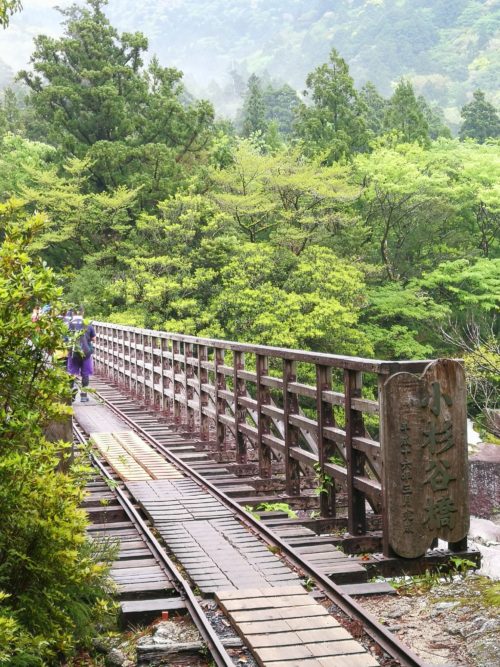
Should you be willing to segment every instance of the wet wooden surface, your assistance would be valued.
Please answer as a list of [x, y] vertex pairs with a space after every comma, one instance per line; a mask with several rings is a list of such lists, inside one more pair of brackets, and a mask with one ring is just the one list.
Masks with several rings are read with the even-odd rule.
[[234, 628], [245, 640], [260, 667], [304, 666], [311, 667], [376, 667], [379, 663], [328, 613], [329, 612], [300, 586], [289, 586], [282, 589], [270, 588], [252, 588], [236, 591], [219, 591], [216, 595], [217, 600], [228, 615]]

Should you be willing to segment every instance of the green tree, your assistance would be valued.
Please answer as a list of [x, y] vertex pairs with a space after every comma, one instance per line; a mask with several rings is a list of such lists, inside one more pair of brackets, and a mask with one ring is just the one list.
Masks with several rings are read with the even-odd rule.
[[423, 145], [429, 145], [429, 127], [423, 112], [418, 102], [411, 82], [406, 80], [401, 80], [398, 84], [394, 92], [387, 105], [384, 122], [386, 130], [391, 131], [392, 130], [396, 131], [399, 138], [403, 141], [408, 143], [417, 142]]
[[298, 150], [285, 147], [271, 155], [262, 153], [259, 146], [249, 140], [241, 140], [235, 148], [233, 162], [225, 169], [213, 169], [210, 173], [213, 191], [208, 195], [220, 209], [233, 233], [244, 234], [252, 243], [269, 239], [298, 255], [311, 243], [320, 241], [328, 242], [352, 221], [347, 209], [359, 192], [359, 188], [348, 183], [348, 168], [337, 165], [323, 167], [313, 162], [305, 161]]
[[451, 132], [446, 123], [442, 109], [436, 105], [429, 104], [425, 98], [421, 95], [416, 99], [429, 129], [429, 136], [432, 141], [440, 137], [451, 139]]
[[500, 306], [500, 259], [479, 258], [474, 261], [463, 259], [442, 263], [436, 269], [425, 274], [418, 282], [420, 288], [426, 291], [435, 301], [448, 306], [450, 314], [458, 321], [463, 324], [469, 321], [481, 322], [485, 320], [485, 316], [496, 314]]
[[368, 339], [357, 327], [359, 312], [363, 302], [363, 278], [359, 269], [341, 260], [329, 248], [309, 247], [298, 257], [286, 250], [266, 243], [239, 245], [221, 273], [221, 289], [210, 305], [211, 323], [205, 332], [210, 335], [222, 335], [226, 338], [264, 344], [344, 354], [370, 354], [372, 349]]
[[154, 57], [147, 69], [143, 68], [142, 58], [147, 48], [147, 39], [140, 33], [125, 33], [121, 35], [111, 26], [102, 9], [106, 0], [89, 0], [86, 7], [73, 6], [61, 11], [65, 19], [65, 34], [59, 39], [37, 36], [31, 61], [34, 72], [24, 71], [19, 75], [31, 89], [30, 102], [38, 118], [47, 123], [49, 142], [71, 155], [90, 158], [94, 184], [98, 191], [125, 185], [142, 188], [140, 202], [143, 206], [154, 206], [158, 200], [174, 190], [182, 176], [182, 165], [204, 152], [210, 140], [213, 110], [208, 102], [187, 103], [181, 80], [183, 75], [175, 69], [161, 67]]
[[266, 179], [272, 157], [262, 155], [261, 146], [250, 140], [241, 140], [234, 151], [231, 164], [225, 169], [215, 168], [210, 171], [211, 189], [209, 196], [219, 208], [235, 232], [244, 235], [252, 242], [269, 237], [270, 230], [276, 226], [275, 204], [268, 196], [266, 190]]
[[451, 230], [441, 222], [455, 214], [454, 205], [449, 196], [449, 178], [441, 160], [417, 144], [404, 144], [395, 148], [382, 146], [374, 150], [372, 154], [357, 157], [355, 165], [356, 180], [365, 186], [358, 205], [368, 231], [363, 249], [364, 260], [383, 265], [386, 277], [391, 281], [405, 280], [446, 258], [440, 253], [447, 252], [444, 247], [445, 239], [451, 245]]
[[49, 215], [43, 230], [37, 237], [36, 249], [53, 268], [66, 273], [66, 277], [81, 267], [85, 258], [95, 254], [101, 267], [113, 263], [120, 257], [119, 247], [134, 226], [135, 218], [131, 213], [136, 207], [138, 192], [121, 186], [103, 193], [94, 193], [90, 185], [92, 177], [89, 159], [71, 158], [60, 165], [55, 148], [37, 142], [33, 142], [16, 135], [6, 135], [0, 142], [0, 192], [4, 197], [13, 196], [22, 197], [27, 209], [33, 212], [42, 210]]
[[6, 28], [10, 21], [11, 16], [16, 12], [22, 10], [22, 4], [21, 0], [0, 0], [0, 26]]
[[264, 101], [266, 109], [266, 118], [268, 122], [275, 122], [281, 135], [288, 137], [292, 136], [296, 110], [300, 101], [296, 91], [290, 86], [286, 84], [278, 88], [269, 85], [264, 91]]
[[[66, 373], [50, 363], [50, 357], [63, 343], [64, 326], [58, 315], [62, 310], [61, 293], [52, 271], [32, 254], [33, 242], [46, 221], [41, 214], [26, 219], [17, 202], [10, 200], [0, 206], [2, 241], [0, 247], [0, 340], [2, 347], [0, 363], [0, 513], [2, 517], [0, 536], [0, 660], [1, 664], [35, 666], [58, 664], [71, 654], [78, 643], [88, 644], [110, 609], [106, 576], [110, 554], [101, 553], [87, 542], [85, 535], [87, 520], [84, 510], [79, 508], [85, 493], [84, 487], [88, 471], [80, 463], [63, 472], [58, 464], [69, 455], [69, 443], [51, 443], [43, 435], [48, 423], [68, 417], [70, 409], [66, 403], [69, 391]], [[51, 304], [52, 310], [34, 323], [31, 318], [32, 309], [41, 304]]]
[[384, 133], [384, 120], [387, 104], [387, 100], [380, 94], [375, 86], [372, 82], [368, 81], [360, 90], [359, 95], [361, 101], [365, 109], [365, 117], [367, 129], [376, 137]]
[[4, 200], [11, 196], [21, 196], [22, 188], [31, 181], [31, 174], [36, 173], [42, 173], [49, 168], [54, 161], [56, 152], [54, 148], [45, 144], [28, 140], [19, 135], [8, 134], [0, 138], [0, 197]]
[[433, 143], [431, 151], [436, 154], [436, 159], [442, 161], [448, 171], [449, 177], [448, 196], [456, 202], [457, 214], [452, 224], [455, 239], [460, 239], [461, 252], [459, 256], [469, 258], [479, 255], [496, 259], [500, 254], [500, 192], [498, 186], [500, 178], [500, 165], [497, 159], [498, 145], [492, 141], [482, 145], [471, 142], [455, 141], [451, 142], [443, 141]]
[[23, 133], [24, 130], [23, 115], [18, 98], [14, 90], [10, 87], [3, 90], [3, 98], [0, 102], [0, 136], [6, 132], [17, 133]]
[[237, 238], [224, 236], [224, 222], [221, 215], [208, 199], [192, 193], [178, 194], [158, 204], [156, 214], [143, 212], [127, 239], [115, 247], [116, 262], [104, 262], [98, 253], [90, 256], [73, 282], [70, 292], [71, 301], [85, 302], [91, 310], [115, 321], [194, 334], [199, 332], [209, 321], [207, 310], [209, 300], [217, 294], [220, 268], [224, 266], [237, 243]]
[[427, 149], [417, 145], [387, 146], [385, 140], [381, 141], [371, 154], [358, 156], [355, 162], [354, 177], [364, 187], [356, 207], [363, 219], [366, 231], [355, 251], [360, 253], [365, 261], [382, 264], [390, 280], [407, 280], [423, 271], [429, 271], [440, 263], [461, 258], [498, 257], [500, 245], [500, 199], [497, 185], [500, 174], [496, 156], [498, 149], [494, 143], [482, 145], [454, 140], [438, 139]]
[[476, 90], [473, 95], [473, 100], [462, 108], [461, 113], [463, 120], [460, 130], [459, 135], [461, 139], [470, 138], [477, 140], [479, 143], [483, 143], [489, 138], [496, 138], [500, 136], [500, 119], [497, 109], [490, 103], [486, 100], [484, 92], [480, 90]]
[[366, 149], [367, 145], [367, 136], [364, 118], [364, 110], [349, 72], [348, 66], [335, 49], [331, 50], [329, 61], [309, 74], [306, 80], [307, 89], [303, 94], [310, 97], [311, 101], [309, 105], [302, 103], [298, 107], [296, 127], [297, 134], [304, 142], [304, 148], [307, 153], [321, 155], [326, 163], [330, 164], [334, 161]]
[[266, 111], [263, 93], [260, 80], [254, 73], [249, 78], [247, 85], [247, 89], [244, 101], [243, 110], [242, 132], [243, 136], [248, 137], [256, 133], [260, 133], [264, 134], [267, 128]]

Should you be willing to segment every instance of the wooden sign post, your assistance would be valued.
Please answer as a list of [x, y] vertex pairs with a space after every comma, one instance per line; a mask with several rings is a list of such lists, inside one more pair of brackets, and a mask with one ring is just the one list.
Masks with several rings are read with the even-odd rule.
[[457, 543], [467, 536], [469, 525], [468, 494], [468, 469], [465, 378], [462, 364], [456, 360], [442, 359], [429, 364], [420, 377], [409, 373], [398, 373], [390, 377], [383, 386], [381, 394], [381, 442], [383, 463], [384, 515], [384, 550], [388, 554], [391, 550], [402, 557], [411, 558], [421, 557], [438, 537], [450, 543]]

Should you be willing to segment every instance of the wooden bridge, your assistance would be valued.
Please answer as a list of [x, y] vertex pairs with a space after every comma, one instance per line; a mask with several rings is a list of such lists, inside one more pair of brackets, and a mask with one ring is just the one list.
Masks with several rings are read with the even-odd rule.
[[419, 558], [441, 537], [453, 551], [465, 550], [468, 524], [466, 401], [463, 367], [457, 360], [385, 361], [285, 349], [194, 337], [95, 321], [96, 339], [95, 363], [100, 372], [162, 414], [181, 431], [203, 442], [216, 461], [232, 462], [241, 475], [253, 475], [261, 481], [261, 488], [282, 482], [286, 498], [307, 502], [313, 485], [319, 495], [319, 522], [327, 526], [345, 527], [361, 551], [368, 550], [375, 530], [381, 530], [384, 555]]

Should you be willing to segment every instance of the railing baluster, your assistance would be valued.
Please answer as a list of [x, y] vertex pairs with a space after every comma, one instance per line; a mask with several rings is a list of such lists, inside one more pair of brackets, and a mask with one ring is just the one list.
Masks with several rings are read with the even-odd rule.
[[127, 331], [123, 328], [121, 332], [122, 334], [122, 358], [121, 362], [122, 374], [122, 382], [121, 386], [124, 388], [127, 386], [128, 380], [126, 372], [127, 368], [126, 355], [126, 349]]
[[317, 365], [316, 369], [318, 438], [317, 442], [318, 448], [320, 483], [323, 485], [320, 493], [320, 508], [321, 516], [327, 518], [336, 516], [336, 503], [335, 480], [331, 479], [329, 475], [326, 475], [324, 465], [329, 462], [335, 451], [334, 442], [325, 438], [323, 428], [334, 425], [333, 410], [333, 406], [323, 400], [322, 392], [331, 390], [332, 378], [332, 372], [330, 367]]
[[154, 382], [152, 351], [152, 337], [149, 333], [144, 336], [144, 388], [145, 404], [148, 405], [154, 404], [154, 400], [153, 387], [150, 385]]
[[165, 410], [165, 395], [164, 391], [165, 387], [164, 376], [164, 362], [163, 351], [164, 339], [160, 335], [157, 341], [159, 347], [158, 362], [159, 369], [158, 374], [159, 395], [158, 408], [162, 414]]
[[298, 461], [290, 456], [290, 449], [299, 445], [299, 434], [297, 428], [290, 423], [290, 416], [299, 413], [298, 396], [294, 393], [289, 391], [288, 385], [292, 382], [296, 382], [296, 362], [292, 360], [286, 359], [283, 362], [283, 390], [284, 412], [285, 465], [286, 485], [286, 491], [288, 495], [300, 495], [300, 466]]
[[215, 381], [216, 433], [216, 442], [217, 452], [220, 459], [225, 452], [226, 434], [226, 427], [219, 417], [226, 414], [225, 405], [225, 400], [219, 393], [220, 390], [226, 389], [226, 382], [224, 374], [218, 370], [220, 366], [224, 364], [224, 351], [222, 348], [216, 347], [214, 353]]
[[238, 371], [244, 369], [244, 354], [240, 352], [234, 352], [233, 357], [233, 385], [234, 407], [235, 436], [236, 440], [236, 462], [240, 464], [247, 464], [247, 454], [246, 441], [244, 435], [239, 430], [239, 425], [245, 422], [246, 416], [246, 410], [239, 405], [239, 398], [245, 395], [246, 391], [245, 380], [238, 378]]
[[182, 399], [180, 389], [180, 384], [176, 377], [176, 376], [180, 375], [180, 363], [176, 356], [180, 355], [180, 344], [178, 340], [173, 339], [172, 344], [172, 369], [173, 403], [174, 423], [179, 426], [182, 422], [181, 403]]
[[209, 406], [209, 395], [202, 386], [208, 384], [209, 378], [208, 370], [202, 366], [203, 363], [208, 361], [208, 348], [203, 345], [198, 345], [198, 370], [199, 392], [199, 411], [200, 433], [200, 437], [203, 442], [208, 442], [209, 438], [209, 418], [204, 411]]
[[172, 355], [173, 354], [172, 347], [172, 341], [170, 338], [166, 338], [164, 342], [164, 377], [166, 381], [166, 387], [169, 393], [166, 400], [167, 412], [169, 417], [173, 417], [173, 399], [174, 385], [172, 379], [173, 368]]
[[142, 371], [140, 383], [140, 393], [144, 403], [146, 398], [146, 387], [145, 382], [146, 378], [145, 361], [145, 336], [143, 331], [141, 331], [140, 338], [140, 355], [141, 367]]
[[126, 329], [128, 330], [124, 330], [124, 387], [130, 391], [131, 387], [130, 366], [131, 353], [130, 344], [130, 330]]
[[262, 376], [266, 376], [269, 372], [268, 365], [268, 357], [256, 354], [256, 373], [257, 377], [256, 384], [257, 401], [258, 437], [259, 475], [263, 478], [271, 478], [272, 474], [272, 465], [271, 450], [269, 446], [262, 442], [263, 436], [271, 433], [271, 421], [269, 416], [262, 413], [262, 406], [270, 404], [270, 393], [269, 388], [261, 383]]
[[193, 379], [193, 371], [192, 362], [187, 360], [193, 356], [193, 346], [189, 343], [184, 343], [184, 377], [185, 399], [187, 426], [189, 432], [193, 432], [195, 428], [194, 410], [190, 403], [193, 399], [193, 388], [188, 381]]
[[354, 487], [354, 477], [364, 475], [365, 461], [365, 454], [355, 449], [352, 444], [353, 437], [364, 435], [364, 426], [362, 413], [351, 408], [352, 399], [361, 397], [362, 381], [362, 373], [358, 371], [344, 370], [345, 401], [345, 429], [346, 433], [345, 440], [346, 448], [347, 470], [348, 516], [348, 530], [351, 535], [360, 535], [366, 533], [366, 503], [364, 494]]
[[134, 392], [135, 396], [139, 397], [139, 367], [138, 365], [139, 359], [138, 344], [139, 346], [140, 337], [139, 330], [135, 329], [134, 332]]

